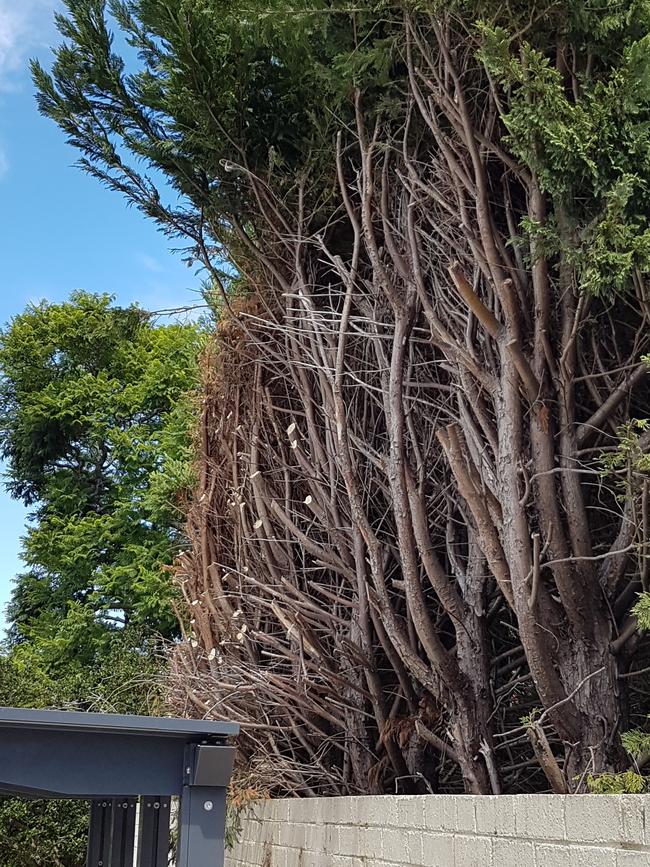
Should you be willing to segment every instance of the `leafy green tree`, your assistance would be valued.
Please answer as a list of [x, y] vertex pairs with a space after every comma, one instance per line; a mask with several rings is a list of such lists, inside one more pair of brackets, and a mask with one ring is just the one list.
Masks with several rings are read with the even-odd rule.
[[23, 556], [28, 569], [18, 577], [9, 610], [12, 637], [15, 643], [25, 642], [47, 660], [48, 671], [84, 671], [116, 629], [132, 626], [170, 636], [174, 630], [171, 582], [164, 570], [182, 544], [180, 499], [183, 487], [191, 484], [189, 423], [190, 391], [196, 383], [196, 358], [203, 339], [195, 325], [155, 325], [150, 316], [138, 308], [112, 307], [110, 297], [76, 293], [65, 304], [37, 304], [15, 318], [0, 336], [0, 428], [11, 493], [33, 508], [32, 521], [23, 540]]
[[[103, 654], [93, 665], [82, 670], [77, 668], [49, 670], [47, 653], [43, 653], [36, 643], [23, 642], [10, 653], [0, 657], [0, 705], [23, 707], [62, 707], [85, 708], [96, 711], [130, 713], [157, 713], [160, 701], [159, 690], [162, 668], [151, 642], [144, 640], [142, 635], [131, 628], [125, 631], [113, 633], [104, 645]], [[83, 867], [88, 823], [88, 804], [66, 801], [28, 801], [17, 799], [0, 799], [0, 864], [5, 867]]]
[[88, 823], [88, 807], [81, 802], [44, 801], [28, 802], [15, 799], [0, 800], [0, 863], [5, 867], [44, 867], [48, 865], [55, 867], [83, 867], [85, 860], [85, 834]]
[[[109, 297], [78, 292], [65, 303], [30, 306], [0, 333], [0, 425], [3, 457], [7, 460], [9, 490], [34, 510], [22, 546], [27, 569], [18, 577], [9, 610], [10, 639], [0, 660], [0, 704], [29, 707], [49, 707], [129, 713], [159, 713], [159, 637], [174, 635], [171, 580], [165, 570], [184, 541], [180, 530], [184, 493], [192, 484], [191, 410], [202, 332], [193, 325], [157, 325], [150, 315], [136, 307], [116, 308]], [[65, 802], [26, 802], [9, 799], [0, 802], [0, 863], [5, 867], [82, 867], [84, 862], [87, 806]]]

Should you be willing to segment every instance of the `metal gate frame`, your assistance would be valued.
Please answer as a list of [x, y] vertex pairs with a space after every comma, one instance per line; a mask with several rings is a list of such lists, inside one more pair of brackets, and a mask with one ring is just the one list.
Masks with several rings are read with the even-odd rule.
[[[167, 867], [170, 842], [171, 798], [180, 797], [179, 841], [176, 867], [223, 867], [226, 794], [233, 768], [235, 748], [227, 740], [240, 732], [237, 724], [104, 714], [0, 708], [0, 793], [7, 796], [91, 800], [91, 815], [86, 867]], [[137, 851], [135, 843], [137, 803], [139, 807]]]

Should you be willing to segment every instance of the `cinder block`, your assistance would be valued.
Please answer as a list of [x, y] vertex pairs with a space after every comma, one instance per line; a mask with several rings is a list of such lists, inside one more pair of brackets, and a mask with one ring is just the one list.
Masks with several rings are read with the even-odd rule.
[[339, 837], [340, 829], [338, 825], [332, 824], [325, 825], [325, 832], [324, 843], [326, 851], [333, 853], [337, 853], [339, 850]]
[[590, 847], [571, 847], [572, 863], [575, 867], [616, 867], [616, 860], [617, 852], [615, 848], [600, 846], [592, 846]]
[[650, 850], [646, 849], [645, 851], [628, 851], [622, 850], [617, 852], [616, 863], [617, 867], [647, 867], [650, 862]]
[[316, 799], [320, 802], [328, 800], [333, 801], [335, 809], [334, 815], [339, 822], [347, 824], [358, 824], [358, 818], [360, 810], [360, 803], [361, 799], [353, 796], [347, 796], [328, 799]]
[[422, 855], [422, 859], [421, 864], [425, 867], [454, 867], [454, 839], [452, 833], [432, 833], [426, 832], [421, 835]]
[[566, 797], [558, 795], [518, 795], [515, 801], [515, 823], [517, 836], [528, 840], [553, 840], [562, 841], [566, 838], [564, 808]]
[[366, 825], [370, 823], [371, 807], [375, 799], [373, 796], [359, 796], [356, 800], [356, 820], [359, 825]]
[[269, 867], [302, 867], [299, 860], [300, 854], [300, 850], [293, 849], [288, 847], [278, 846], [274, 846], [271, 851], [271, 855]]
[[423, 796], [399, 796], [395, 798], [396, 815], [398, 827], [405, 829], [410, 829], [414, 828], [421, 829], [423, 825], [424, 811]]
[[[316, 852], [305, 850], [303, 853], [301, 867], [330, 867], [331, 857], [329, 853], [321, 852]], [[254, 865], [254, 867], [264, 867], [263, 863]]]
[[620, 807], [622, 819], [623, 833], [623, 840], [627, 843], [638, 845], [644, 845], [644, 798], [636, 795], [629, 795], [620, 797]]
[[245, 836], [248, 838], [256, 838], [262, 835], [267, 827], [271, 824], [271, 820], [266, 819], [263, 821], [255, 815], [250, 812], [248, 812], [241, 816], [242, 827], [245, 831]]
[[320, 851], [325, 849], [325, 842], [326, 826], [320, 823], [318, 824], [310, 824], [305, 826], [304, 835], [304, 842], [305, 848], [314, 851]]
[[533, 867], [534, 863], [534, 848], [531, 842], [519, 840], [493, 839], [493, 861], [494, 867]]
[[392, 861], [404, 864], [408, 863], [407, 857], [405, 833], [400, 828], [386, 828], [381, 831], [381, 856], [383, 860]]
[[614, 796], [600, 795], [581, 795], [566, 797], [565, 808], [565, 818], [567, 839], [576, 842], [619, 842], [624, 839], [622, 814], [621, 809], [621, 798]]
[[340, 802], [348, 799], [334, 798], [323, 798], [319, 799], [305, 799], [306, 803], [311, 804], [311, 811], [312, 821], [324, 823], [337, 823], [344, 820], [345, 814], [343, 806]]
[[262, 844], [256, 840], [252, 840], [250, 846], [247, 851], [245, 860], [256, 865], [263, 862], [264, 848]]
[[[362, 859], [349, 856], [337, 856], [335, 855], [331, 857], [328, 867], [368, 867], [364, 863]], [[303, 862], [299, 867], [310, 867], [307, 862]], [[294, 867], [294, 865], [290, 865], [290, 867]]]
[[455, 829], [460, 833], [467, 831], [476, 831], [475, 808], [475, 803], [477, 798], [473, 796], [453, 796], [456, 808], [456, 818]]
[[278, 825], [279, 832], [276, 838], [275, 833], [274, 835], [273, 844], [285, 847], [290, 847], [296, 845], [300, 826], [288, 821]]
[[491, 839], [487, 837], [467, 836], [456, 836], [454, 839], [454, 867], [492, 867], [493, 863], [492, 858], [492, 843]]
[[644, 803], [644, 842], [646, 846], [650, 846], [650, 799], [648, 796], [644, 796], [642, 799]]
[[[421, 829], [415, 830], [408, 830], [404, 832], [405, 844], [405, 853], [406, 851], [405, 861], [410, 865], [421, 865], [424, 863], [423, 858], [423, 833]], [[360, 851], [359, 854], [365, 854]]]
[[294, 798], [285, 801], [286, 807], [278, 816], [279, 820], [283, 814], [290, 821], [295, 823], [310, 822], [315, 821], [317, 816], [324, 806], [323, 799]]
[[289, 805], [292, 799], [267, 799], [256, 801], [251, 807], [252, 814], [261, 821], [265, 821], [282, 819], [286, 821], [289, 809]]
[[423, 828], [428, 831], [434, 832], [441, 831], [448, 831], [454, 833], [457, 829], [457, 810], [456, 799], [450, 796], [428, 795], [422, 796], [423, 808]]
[[372, 865], [381, 860], [382, 856], [382, 845], [381, 830], [376, 828], [368, 827], [358, 828], [359, 838], [359, 847], [358, 854], [366, 858], [368, 865]]
[[494, 836], [506, 836], [511, 837], [515, 835], [515, 796], [505, 796], [487, 796], [477, 797], [475, 801], [476, 831], [480, 834], [488, 834]]
[[[396, 862], [389, 862], [382, 860], [378, 862], [368, 861], [363, 861], [363, 867], [404, 867], [404, 862], [394, 863]], [[418, 867], [422, 867], [422, 865], [418, 865]]]
[[368, 825], [379, 828], [392, 827], [398, 827], [398, 819], [396, 801], [395, 796], [370, 796], [365, 809], [366, 821]]
[[290, 845], [294, 848], [300, 848], [304, 849], [308, 848], [308, 836], [311, 826], [303, 823], [297, 823], [292, 826], [294, 830], [294, 835], [293, 840]]
[[283, 830], [290, 827], [288, 820], [281, 822], [262, 822], [262, 827], [260, 833], [260, 839], [269, 841], [274, 844], [280, 844]]
[[608, 847], [597, 846], [587, 847], [574, 846], [567, 844], [556, 845], [546, 844], [535, 844], [535, 867], [616, 867], [616, 850]]
[[412, 867], [641, 867], [650, 863], [650, 796], [506, 796], [490, 797], [452, 796], [370, 796], [363, 798], [285, 800], [257, 802], [243, 821], [242, 841], [227, 855], [226, 867]]
[[338, 843], [338, 847], [334, 854], [358, 856], [365, 854], [360, 851], [360, 840], [359, 829], [355, 826], [351, 825], [339, 826]]
[[569, 847], [563, 845], [535, 844], [534, 848], [535, 852], [535, 867], [571, 867], [572, 863], [571, 856], [571, 851]]

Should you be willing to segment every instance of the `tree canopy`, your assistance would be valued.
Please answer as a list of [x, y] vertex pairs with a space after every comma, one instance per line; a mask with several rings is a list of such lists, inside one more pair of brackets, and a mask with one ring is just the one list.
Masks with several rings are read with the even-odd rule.
[[[0, 333], [0, 433], [9, 491], [32, 509], [21, 552], [27, 569], [17, 577], [8, 613], [9, 636], [0, 659], [0, 705], [65, 708], [127, 713], [162, 713], [161, 684], [164, 674], [161, 638], [174, 636], [178, 630], [171, 603], [175, 593], [168, 569], [183, 546], [183, 505], [194, 480], [190, 421], [196, 396], [197, 357], [205, 339], [196, 325], [161, 325], [139, 307], [116, 307], [109, 296], [76, 292], [64, 303], [31, 305]], [[80, 867], [84, 862], [88, 812], [85, 804], [25, 802], [5, 799], [0, 802], [0, 860], [5, 867], [34, 867], [46, 863], [66, 867]]]
[[243, 722], [242, 755], [274, 791], [304, 794], [442, 788], [480, 792], [584, 789], [596, 774], [617, 775], [628, 763], [619, 734], [646, 714], [635, 670], [647, 649], [648, 533], [648, 320], [650, 136], [650, 4], [645, 0], [548, 3], [465, 0], [362, 4], [300, 3], [288, 12], [274, 2], [241, 5], [214, 0], [69, 1], [51, 73], [34, 64], [40, 109], [58, 124], [81, 154], [81, 166], [146, 212], [168, 233], [181, 238], [222, 294], [223, 314], [205, 365], [199, 477], [187, 527], [193, 547], [178, 560], [177, 577], [186, 602], [182, 641], [173, 657], [173, 702], [198, 714], [231, 714]]
[[191, 483], [189, 416], [201, 336], [195, 325], [155, 325], [148, 314], [135, 307], [114, 308], [109, 297], [76, 292], [67, 303], [35, 305], [16, 317], [0, 336], [0, 429], [10, 491], [34, 510], [22, 546], [27, 570], [18, 577], [9, 613], [14, 641], [37, 642], [42, 651], [67, 661], [78, 654], [79, 665], [87, 664], [94, 646], [116, 626], [134, 626], [168, 635], [174, 632], [170, 582], [162, 567], [170, 565], [181, 544], [182, 495]]

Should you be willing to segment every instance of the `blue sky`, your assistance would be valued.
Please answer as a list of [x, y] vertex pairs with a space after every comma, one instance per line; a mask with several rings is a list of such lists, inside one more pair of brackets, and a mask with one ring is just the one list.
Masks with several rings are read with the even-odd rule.
[[[22, 311], [27, 304], [41, 299], [62, 300], [75, 288], [114, 294], [121, 303], [136, 301], [146, 309], [161, 310], [199, 303], [198, 292], [200, 278], [185, 266], [153, 224], [120, 198], [74, 167], [76, 153], [67, 144], [58, 127], [38, 114], [28, 68], [29, 56], [37, 56], [46, 65], [50, 56], [48, 46], [56, 43], [56, 33], [52, 21], [54, 10], [61, 5], [54, 0], [0, 0], [0, 324]], [[26, 517], [21, 505], [11, 500], [2, 487], [0, 493], [0, 616], [9, 597], [12, 578], [20, 568], [19, 548]]]

